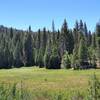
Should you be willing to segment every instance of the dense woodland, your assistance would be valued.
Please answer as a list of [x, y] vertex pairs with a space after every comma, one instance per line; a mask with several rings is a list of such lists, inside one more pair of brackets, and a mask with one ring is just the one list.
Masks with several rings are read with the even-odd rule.
[[0, 68], [12, 68], [16, 67], [18, 68], [24, 66], [28, 66], [26, 67], [33, 66], [39, 66], [40, 68], [45, 67], [49, 69], [56, 69], [65, 68], [70, 69], [68, 68], [80, 69], [95, 68], [100, 67], [100, 22], [97, 23], [95, 28], [95, 32], [91, 32], [91, 31], [87, 29], [87, 27], [86, 23], [81, 20], [80, 21], [76, 21], [75, 24], [74, 28], [72, 29], [69, 28], [66, 20], [64, 20], [60, 30], [56, 30], [55, 27], [54, 21], [52, 21], [52, 30], [46, 30], [45, 26], [41, 31], [40, 28], [37, 32], [33, 32], [31, 29], [31, 26], [29, 26], [29, 29], [25, 31], [12, 28], [8, 28], [3, 26], [0, 26]]

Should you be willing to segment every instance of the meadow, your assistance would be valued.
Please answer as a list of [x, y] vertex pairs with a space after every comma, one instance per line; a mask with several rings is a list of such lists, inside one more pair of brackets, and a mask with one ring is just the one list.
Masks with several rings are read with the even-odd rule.
[[[84, 99], [88, 100], [87, 97], [88, 90], [89, 86], [89, 81], [92, 75], [95, 73], [98, 79], [100, 80], [100, 71], [99, 69], [81, 70], [68, 70], [64, 69], [56, 70], [50, 70], [42, 68], [33, 67], [25, 68], [26, 67], [22, 68], [16, 69], [18, 68], [11, 69], [5, 70], [7, 69], [1, 69], [0, 72], [0, 91], [0, 100], [71, 100], [77, 100], [76, 94], [77, 95], [79, 95], [81, 99], [78, 100], [82, 100]], [[21, 97], [21, 94], [23, 94], [25, 95]], [[5, 99], [5, 94], [7, 94], [6, 98]], [[21, 92], [17, 92], [20, 90], [21, 90]], [[14, 95], [12, 98], [11, 95]], [[3, 89], [4, 92], [1, 91]], [[4, 97], [4, 99], [1, 98]], [[14, 94], [9, 94], [12, 93]], [[17, 98], [16, 96], [17, 94]], [[74, 96], [74, 99], [73, 98]]]

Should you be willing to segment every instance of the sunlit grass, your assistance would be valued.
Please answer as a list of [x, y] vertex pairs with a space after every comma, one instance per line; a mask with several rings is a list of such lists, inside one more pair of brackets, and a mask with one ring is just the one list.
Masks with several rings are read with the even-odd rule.
[[70, 99], [68, 99], [68, 98], [71, 98], [72, 97], [72, 95], [77, 95], [77, 91], [79, 91], [81, 95], [82, 94], [82, 96], [86, 96], [87, 95], [87, 89], [88, 89], [88, 81], [89, 81], [91, 75], [93, 75], [95, 73], [97, 77], [100, 79], [100, 70], [99, 69], [97, 70], [96, 69], [91, 69], [91, 70], [72, 70], [70, 69], [70, 70], [66, 70], [66, 69], [60, 69], [60, 70], [48, 70], [44, 68], [39, 69], [39, 68], [36, 67], [30, 67], [28, 68], [29, 67], [19, 68], [19, 69], [15, 68], [14, 69], [9, 69], [10, 70], [2, 69], [2, 70], [0, 70], [0, 84], [4, 83], [4, 84], [7, 84], [5, 85], [6, 86], [8, 85], [9, 86], [9, 84], [11, 85], [12, 84], [13, 85], [15, 82], [17, 85], [16, 86], [17, 89], [20, 89], [21, 88], [21, 84], [22, 84], [22, 88], [27, 91], [28, 90], [28, 94], [31, 95], [31, 99], [30, 100], [33, 100], [33, 97], [35, 98], [34, 100], [40, 100], [41, 99], [41, 100], [58, 100], [58, 98], [63, 98], [63, 99], [59, 99], [59, 100], [66, 100], [66, 99], [64, 99], [64, 98], [67, 98], [67, 99], [70, 100]]
[[77, 88], [77, 89], [80, 88], [86, 89], [88, 84], [89, 77], [95, 72], [98, 78], [100, 75], [100, 70], [93, 70], [95, 69], [87, 70], [76, 70], [78, 71], [72, 70], [67, 70], [63, 69], [59, 70], [49, 70], [42, 68], [40, 69], [35, 67], [31, 67], [29, 68], [23, 68], [17, 69], [17, 68], [6, 70], [5, 69], [1, 70], [0, 71], [0, 82], [4, 82], [8, 83], [11, 82], [9, 83], [18, 82], [16, 83], [23, 81], [26, 86], [31, 89], [32, 88], [37, 88], [35, 89], [39, 88], [47, 90], [48, 89], [52, 90], [70, 88], [74, 89]]

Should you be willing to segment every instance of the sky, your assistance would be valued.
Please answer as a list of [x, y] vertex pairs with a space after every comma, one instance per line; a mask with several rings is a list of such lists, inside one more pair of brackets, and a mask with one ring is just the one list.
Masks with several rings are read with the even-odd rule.
[[88, 29], [92, 30], [93, 31], [95, 30], [95, 26], [98, 21], [99, 21], [100, 17], [100, 0], [0, 0], [0, 25], [3, 25], [9, 27], [13, 27], [18, 29], [22, 29], [24, 30], [28, 29], [28, 26], [31, 25], [33, 31], [37, 31], [40, 27], [41, 30], [44, 26], [45, 27], [50, 30], [51, 30], [52, 26], [52, 20], [54, 20], [55, 24], [56, 31], [59, 27], [60, 30], [62, 24], [63, 24], [64, 19], [66, 18], [68, 25], [69, 28], [73, 28], [76, 20], [80, 20], [81, 19], [87, 23]]

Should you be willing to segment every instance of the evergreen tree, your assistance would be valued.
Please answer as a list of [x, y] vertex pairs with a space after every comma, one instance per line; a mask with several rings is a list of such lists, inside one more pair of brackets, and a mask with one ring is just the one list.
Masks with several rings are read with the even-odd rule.
[[84, 38], [81, 38], [79, 46], [79, 50], [78, 54], [79, 58], [79, 63], [80, 67], [82, 64], [83, 66], [85, 62], [88, 62], [88, 51]]
[[97, 50], [96, 48], [97, 56], [97, 62], [99, 68], [100, 65], [100, 37], [97, 37]]
[[88, 38], [87, 43], [88, 41], [87, 45], [90, 46], [92, 45], [92, 35], [90, 30], [88, 34]]
[[79, 61], [78, 54], [78, 50], [76, 46], [73, 51], [72, 59], [71, 60], [71, 67], [75, 69], [78, 69], [79, 67]]
[[69, 50], [69, 54], [72, 54], [74, 47], [74, 39], [73, 35], [72, 30], [69, 30], [69, 43], [70, 45]]
[[36, 48], [39, 49], [40, 49], [41, 36], [41, 32], [39, 28], [37, 35], [36, 42]]
[[96, 43], [97, 49], [96, 47], [97, 51], [96, 49], [97, 53], [97, 64], [99, 68], [100, 64], [100, 22], [98, 22], [96, 26]]
[[86, 38], [87, 41], [88, 39], [88, 32], [86, 23], [84, 23], [84, 28], [83, 26], [84, 30], [84, 34]]
[[60, 57], [58, 53], [58, 48], [57, 44], [56, 44], [52, 46], [52, 50], [50, 56], [50, 58], [48, 54], [47, 57], [49, 57], [49, 59], [48, 63], [46, 68], [51, 69], [60, 69], [62, 67], [60, 66], [61, 62]]
[[79, 31], [83, 33], [84, 31], [83, 21], [81, 20], [80, 19], [79, 27]]
[[71, 62], [70, 57], [67, 51], [66, 51], [63, 56], [62, 59], [61, 64], [61, 68], [66, 68], [67, 69], [71, 68]]
[[100, 23], [99, 21], [96, 25], [96, 33], [97, 37], [100, 37]]
[[51, 39], [48, 39], [48, 41], [45, 53], [44, 58], [44, 65], [47, 69], [50, 65], [50, 56], [52, 52], [52, 48]]
[[28, 30], [30, 34], [31, 30], [31, 26], [29, 26], [29, 30]]
[[18, 67], [24, 66], [23, 65], [21, 58], [20, 43], [19, 41], [18, 41], [14, 50], [13, 55], [14, 61], [13, 66]]
[[65, 50], [67, 50], [68, 53], [71, 53], [73, 51], [70, 51], [71, 47], [70, 42], [71, 42], [70, 37], [71, 35], [68, 29], [67, 23], [65, 18], [61, 31], [60, 42], [61, 53], [61, 57], [63, 55]]
[[94, 32], [92, 35], [92, 46], [95, 50], [96, 46], [96, 36]]
[[10, 37], [12, 40], [13, 36], [13, 30], [11, 26], [10, 31]]
[[77, 19], [75, 23], [75, 28], [78, 33], [79, 30], [79, 25]]
[[43, 33], [41, 37], [41, 50], [42, 48], [44, 52], [45, 50], [47, 41], [46, 28], [43, 28]]
[[33, 61], [33, 47], [32, 42], [33, 44], [32, 37], [31, 33], [27, 32], [25, 36], [24, 42], [23, 45], [23, 60], [24, 66], [32, 66], [34, 62]]
[[55, 28], [54, 19], [52, 22], [52, 32], [55, 33]]
[[56, 40], [56, 34], [54, 21], [53, 19], [52, 24], [52, 40], [54, 44]]

